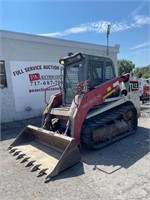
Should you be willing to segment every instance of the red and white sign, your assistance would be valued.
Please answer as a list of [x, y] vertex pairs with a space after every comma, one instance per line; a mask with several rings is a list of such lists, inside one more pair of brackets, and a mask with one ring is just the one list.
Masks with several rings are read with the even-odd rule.
[[[53, 62], [33, 62], [15, 61], [11, 61], [10, 63], [12, 82], [14, 95], [16, 112], [18, 112], [26, 110], [27, 108], [36, 109], [44, 108], [45, 104], [44, 100], [45, 88], [58, 84], [61, 85], [62, 67], [59, 63]], [[60, 87], [56, 86], [54, 87], [50, 87], [48, 93], [47, 91], [47, 96], [51, 96], [52, 94], [57, 93], [59, 92], [59, 88]]]

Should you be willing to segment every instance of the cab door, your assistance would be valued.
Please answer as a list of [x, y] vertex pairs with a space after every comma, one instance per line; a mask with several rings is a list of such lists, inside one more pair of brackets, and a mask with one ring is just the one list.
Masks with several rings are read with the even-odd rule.
[[83, 62], [76, 62], [78, 63], [73, 63], [65, 66], [64, 77], [64, 103], [68, 105], [69, 103], [69, 106], [72, 102], [76, 89], [77, 84], [83, 81], [84, 79], [84, 75]]

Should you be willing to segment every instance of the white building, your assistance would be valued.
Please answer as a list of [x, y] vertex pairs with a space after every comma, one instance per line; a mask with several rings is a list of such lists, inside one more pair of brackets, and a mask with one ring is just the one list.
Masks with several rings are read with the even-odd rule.
[[[108, 47], [104, 46], [87, 43], [71, 41], [59, 39], [36, 35], [6, 31], [0, 31], [0, 67], [1, 83], [0, 87], [1, 103], [1, 123], [9, 122], [18, 120], [25, 119], [41, 115], [45, 106], [44, 97], [45, 91], [44, 93], [43, 89], [59, 81], [60, 69], [59, 59], [66, 56], [70, 53], [82, 52], [88, 54], [102, 56], [106, 56], [107, 48]], [[112, 59], [116, 67], [117, 65], [117, 53], [119, 53], [119, 45], [115, 45], [114, 47], [109, 47], [109, 55]], [[44, 77], [50, 77], [51, 75], [52, 80], [46, 79], [41, 82], [38, 78], [40, 74]], [[55, 92], [59, 92], [57, 88], [53, 88], [47, 96], [48, 96]]]

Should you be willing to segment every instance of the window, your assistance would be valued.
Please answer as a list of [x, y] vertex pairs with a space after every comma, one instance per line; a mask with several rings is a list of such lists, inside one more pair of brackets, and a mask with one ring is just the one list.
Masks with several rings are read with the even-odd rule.
[[65, 95], [65, 102], [66, 104], [70, 104], [72, 101], [75, 91], [77, 84], [83, 80], [81, 79], [80, 81], [80, 73], [81, 75], [80, 68], [82, 67], [82, 63], [73, 63], [75, 64], [66, 65], [65, 72], [65, 90], [66, 88]]
[[6, 74], [5, 67], [5, 62], [2, 60], [0, 60], [0, 88], [8, 87], [7, 86]]
[[102, 72], [103, 66], [103, 62], [99, 61], [95, 61], [91, 60], [90, 62], [89, 60], [88, 74], [89, 78], [92, 82], [93, 85], [96, 86], [100, 84], [103, 80], [103, 70]]
[[108, 80], [112, 79], [114, 76], [113, 72], [112, 63], [110, 62], [106, 62], [105, 75], [105, 79]]

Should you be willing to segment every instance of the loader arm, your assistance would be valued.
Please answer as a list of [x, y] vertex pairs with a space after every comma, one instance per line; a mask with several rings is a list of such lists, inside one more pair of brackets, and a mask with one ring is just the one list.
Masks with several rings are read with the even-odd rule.
[[[52, 108], [58, 107], [62, 105], [62, 92], [58, 93], [54, 95], [52, 95], [47, 104], [43, 113], [42, 122], [42, 127], [45, 129], [50, 130], [52, 125], [51, 122], [51, 117], [50, 113]], [[46, 89], [45, 91], [45, 97], [46, 95]]]

